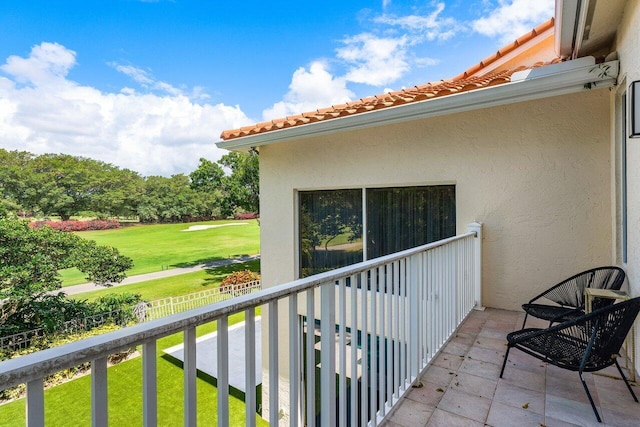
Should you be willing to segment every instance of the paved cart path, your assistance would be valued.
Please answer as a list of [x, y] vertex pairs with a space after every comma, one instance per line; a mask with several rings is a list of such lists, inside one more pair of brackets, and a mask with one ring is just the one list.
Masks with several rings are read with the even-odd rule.
[[[128, 277], [121, 282], [113, 285], [112, 287], [124, 286], [130, 284], [142, 282], [150, 280], [180, 275], [199, 271], [204, 269], [213, 268], [259, 259], [260, 255], [253, 255], [236, 258], [220, 260], [188, 267], [177, 268], [137, 275]], [[91, 283], [85, 283], [61, 288], [58, 292], [63, 292], [69, 295], [73, 295], [105, 288]]]

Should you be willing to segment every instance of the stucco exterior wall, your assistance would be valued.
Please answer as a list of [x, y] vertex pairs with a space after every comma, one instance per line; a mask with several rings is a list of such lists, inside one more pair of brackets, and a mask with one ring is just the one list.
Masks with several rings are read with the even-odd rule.
[[[627, 233], [628, 262], [623, 265], [627, 273], [630, 294], [635, 297], [640, 296], [640, 168], [636, 167], [640, 164], [640, 139], [626, 139], [627, 155]], [[624, 12], [622, 21], [618, 29], [616, 43], [616, 49], [619, 55], [620, 63], [619, 84], [623, 86], [617, 91], [618, 96], [632, 82], [640, 79], [640, 33], [637, 29], [640, 25], [640, 0], [632, 0], [627, 2]], [[634, 354], [639, 355], [640, 345], [640, 330], [636, 322], [635, 337], [636, 348]], [[613, 150], [611, 151], [616, 152], [616, 145], [620, 141], [614, 133], [611, 138]], [[621, 120], [614, 113], [612, 119], [612, 128]], [[635, 365], [636, 371], [640, 371], [640, 362], [636, 356]], [[611, 99], [614, 106], [616, 101], [616, 95], [612, 94]], [[620, 218], [621, 212], [616, 212], [616, 217]], [[620, 229], [619, 219], [616, 227]], [[620, 245], [615, 245], [619, 252]], [[618, 238], [622, 237], [619, 233]]]
[[[628, 249], [628, 263], [624, 266], [628, 274], [630, 290], [633, 296], [640, 296], [640, 168], [636, 167], [640, 164], [640, 139], [627, 139], [627, 181]], [[627, 87], [632, 82], [640, 79], [640, 33], [637, 29], [640, 25], [640, 0], [629, 1], [625, 9], [622, 22], [619, 28], [616, 48], [619, 54], [621, 68], [618, 80]], [[613, 142], [617, 141], [614, 135]]]
[[476, 219], [484, 223], [483, 260], [483, 305], [516, 310], [533, 295], [558, 281], [583, 269], [612, 262], [612, 223], [609, 98], [607, 89], [596, 89], [580, 93], [399, 124], [264, 146], [260, 148], [262, 273], [263, 286], [272, 286], [296, 279], [296, 190], [437, 184], [456, 184], [457, 233], [465, 232], [468, 223]]

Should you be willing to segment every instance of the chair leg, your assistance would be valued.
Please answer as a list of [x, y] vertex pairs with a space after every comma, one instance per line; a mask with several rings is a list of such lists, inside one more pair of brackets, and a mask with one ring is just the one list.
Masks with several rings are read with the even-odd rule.
[[504, 360], [502, 366], [501, 372], [499, 377], [502, 378], [506, 365], [508, 357], [509, 352], [511, 347], [509, 345], [504, 356]]
[[582, 372], [579, 372], [579, 376], [582, 383], [584, 389], [588, 397], [588, 398], [593, 410], [598, 422], [601, 423], [602, 421], [596, 407], [591, 395], [591, 394], [582, 375]]
[[626, 377], [621, 369], [621, 368], [616, 358], [615, 363], [615, 364], [620, 374], [626, 385], [632, 396], [636, 403], [637, 401], [638, 403], [638, 399], [635, 394]]
[[525, 315], [524, 320], [522, 326], [521, 330], [522, 329], [524, 329], [527, 319], [528, 315], [529, 314], [525, 312]]

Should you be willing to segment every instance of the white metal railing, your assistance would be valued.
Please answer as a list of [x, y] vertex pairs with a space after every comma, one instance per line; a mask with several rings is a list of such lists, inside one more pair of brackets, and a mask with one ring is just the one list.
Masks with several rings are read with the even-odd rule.
[[260, 279], [240, 284], [220, 286], [215, 288], [179, 296], [162, 298], [148, 302], [141, 302], [132, 309], [133, 313], [128, 309], [124, 310], [116, 310], [66, 321], [52, 331], [41, 328], [4, 336], [0, 336], [0, 350], [15, 350], [28, 348], [34, 339], [39, 339], [49, 335], [71, 334], [80, 331], [85, 331], [99, 327], [109, 322], [125, 325], [133, 318], [139, 322], [149, 321], [206, 305], [211, 304], [239, 296], [248, 294], [261, 289]]
[[206, 305], [215, 303], [239, 296], [246, 295], [261, 289], [261, 284], [260, 280], [255, 280], [250, 282], [234, 285], [227, 285], [202, 291], [174, 297], [168, 297], [141, 304], [135, 308], [136, 316], [139, 321], [148, 321], [186, 311]]
[[[137, 325], [117, 331], [0, 363], [0, 387], [10, 387], [23, 383], [27, 384], [27, 425], [44, 426], [44, 400], [43, 377], [81, 363], [91, 361], [92, 423], [99, 426], [107, 425], [107, 355], [135, 346], [142, 345], [143, 368], [143, 418], [145, 426], [157, 426], [156, 342], [159, 338], [178, 332], [184, 333], [184, 426], [196, 426], [196, 326], [217, 321], [217, 399], [218, 425], [229, 426], [228, 351], [228, 317], [235, 313], [245, 313], [246, 383], [246, 426], [255, 426], [256, 379], [255, 309], [264, 305], [262, 324], [266, 324], [262, 352], [268, 362], [264, 380], [268, 382], [268, 401], [263, 401], [263, 411], [272, 426], [280, 425], [282, 413], [290, 425], [357, 426], [376, 426], [400, 399], [474, 306], [480, 306], [479, 274], [481, 230], [478, 223], [468, 233], [423, 246], [259, 291], [254, 293]], [[290, 360], [286, 373], [281, 371], [282, 359]], [[320, 384], [314, 384], [319, 370]], [[315, 405], [319, 393], [320, 409]], [[288, 393], [279, 393], [285, 387]]]
[[0, 350], [14, 350], [25, 349], [31, 346], [33, 340], [40, 339], [48, 335], [52, 335], [71, 334], [76, 332], [90, 330], [104, 325], [109, 322], [120, 323], [127, 323], [127, 321], [119, 322], [122, 319], [127, 317], [128, 313], [122, 310], [112, 311], [70, 320], [64, 322], [51, 332], [44, 328], [40, 328], [0, 337]]

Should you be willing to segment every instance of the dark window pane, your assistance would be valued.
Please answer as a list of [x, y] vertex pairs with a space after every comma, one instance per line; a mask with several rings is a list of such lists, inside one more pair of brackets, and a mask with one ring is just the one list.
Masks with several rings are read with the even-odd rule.
[[371, 259], [450, 237], [455, 235], [455, 186], [435, 186], [391, 188], [367, 189], [367, 259]]
[[363, 261], [362, 212], [362, 190], [355, 190], [336, 190], [300, 192], [299, 197], [300, 206], [299, 213], [300, 278]]

